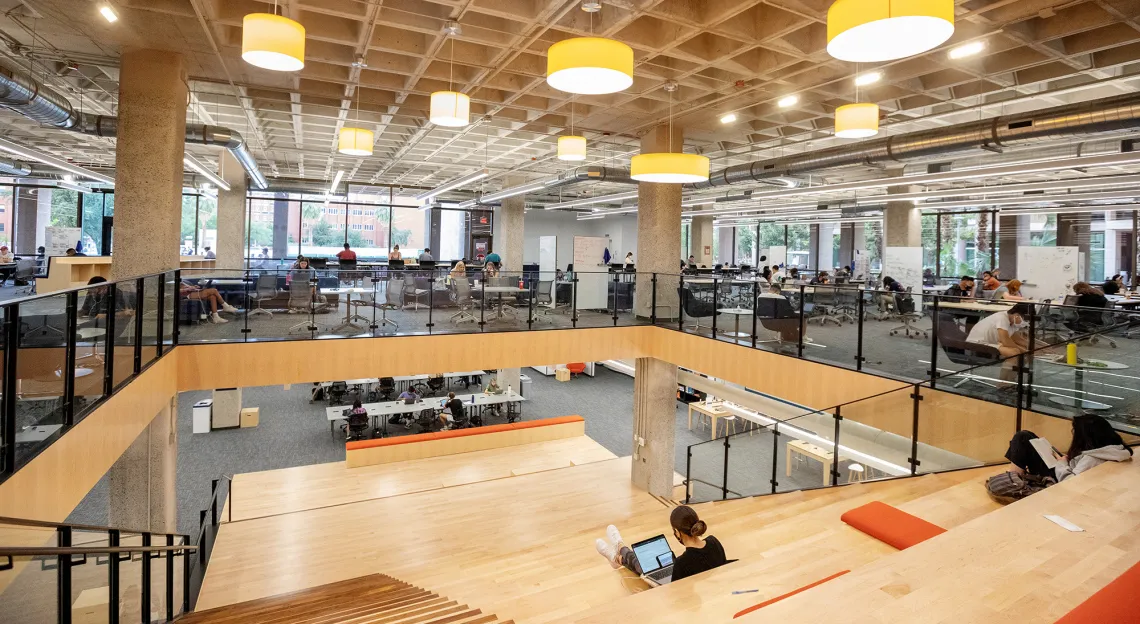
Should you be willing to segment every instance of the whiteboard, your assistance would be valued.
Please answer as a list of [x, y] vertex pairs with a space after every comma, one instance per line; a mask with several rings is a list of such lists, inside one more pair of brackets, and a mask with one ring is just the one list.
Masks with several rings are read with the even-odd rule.
[[553, 274], [557, 268], [557, 236], [539, 236], [539, 269], [540, 273], [548, 273]]
[[905, 288], [909, 288], [914, 296], [916, 310], [921, 310], [923, 302], [922, 292], [923, 278], [923, 247], [892, 247], [888, 246], [884, 250], [882, 277], [890, 276], [898, 282]]
[[574, 236], [574, 269], [578, 282], [577, 286], [576, 305], [577, 309], [608, 309], [608, 286], [609, 276], [608, 267], [603, 261], [605, 251], [608, 247], [609, 239], [602, 237], [594, 237]]
[[1072, 286], [1079, 280], [1080, 256], [1078, 247], [1018, 246], [1017, 251], [1017, 277], [1023, 284], [1023, 294], [1037, 300], [1050, 299], [1059, 300], [1072, 291]]
[[760, 263], [761, 265], [776, 266], [780, 266], [786, 264], [787, 258], [787, 246], [770, 246], [767, 251], [767, 261]]
[[74, 247], [75, 243], [80, 240], [81, 232], [80, 228], [62, 227], [44, 227], [46, 241], [45, 246], [45, 256], [65, 256], [67, 250]]

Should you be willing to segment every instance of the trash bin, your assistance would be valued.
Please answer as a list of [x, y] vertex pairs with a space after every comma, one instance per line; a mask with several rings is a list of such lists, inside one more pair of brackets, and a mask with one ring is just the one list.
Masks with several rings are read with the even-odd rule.
[[211, 431], [211, 426], [213, 399], [205, 399], [197, 402], [193, 406], [193, 433], [207, 433]]

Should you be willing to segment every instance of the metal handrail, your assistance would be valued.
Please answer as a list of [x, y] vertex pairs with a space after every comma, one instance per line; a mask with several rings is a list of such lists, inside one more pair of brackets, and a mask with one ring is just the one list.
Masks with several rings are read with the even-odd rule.
[[185, 545], [157, 546], [130, 546], [74, 547], [0, 547], [0, 557], [55, 555], [76, 555], [124, 553], [164, 552], [197, 551], [197, 545], [183, 544]]
[[7, 525], [52, 528], [69, 528], [84, 531], [117, 531], [124, 533], [160, 535], [167, 535], [175, 537], [181, 537], [189, 540], [189, 534], [169, 533], [147, 530], [139, 530], [127, 528], [55, 522], [31, 519], [17, 518], [0, 516], [0, 525]]

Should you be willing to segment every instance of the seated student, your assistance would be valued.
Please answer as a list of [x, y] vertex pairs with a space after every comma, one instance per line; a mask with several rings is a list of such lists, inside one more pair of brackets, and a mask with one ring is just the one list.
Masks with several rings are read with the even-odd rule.
[[880, 294], [878, 298], [878, 307], [881, 312], [886, 312], [890, 309], [897, 309], [897, 305], [896, 294], [905, 293], [904, 287], [896, 280], [889, 276], [883, 276], [883, 288], [886, 292]]
[[986, 488], [991, 498], [1003, 504], [1009, 504], [1055, 484], [1056, 478], [1054, 471], [1050, 469], [1036, 449], [1032, 446], [1031, 441], [1039, 436], [1030, 431], [1025, 430], [1014, 433], [1005, 456], [1011, 463], [1010, 469], [1006, 472], [995, 475], [987, 479]]
[[1101, 289], [1105, 295], [1116, 295], [1121, 291], [1123, 284], [1123, 280], [1121, 274], [1116, 274], [1104, 282]]
[[798, 267], [791, 267], [788, 271], [788, 277], [794, 281], [798, 281], [800, 278], [799, 270]]
[[209, 318], [210, 322], [218, 324], [226, 323], [229, 321], [219, 316], [219, 308], [223, 311], [229, 313], [238, 313], [237, 309], [224, 301], [218, 290], [213, 288], [204, 289], [181, 281], [180, 286], [180, 295], [185, 299], [208, 302], [211, 312]]
[[1062, 463], [1055, 468], [1057, 481], [1062, 481], [1108, 461], [1122, 462], [1131, 460], [1132, 450], [1124, 445], [1122, 438], [1103, 417], [1093, 414], [1084, 414], [1073, 418], [1073, 435], [1071, 443], [1066, 453], [1058, 458]]
[[339, 260], [345, 260], [354, 261], [358, 259], [355, 251], [351, 250], [349, 242], [343, 245], [343, 250], [336, 254], [336, 258]]
[[484, 391], [484, 394], [493, 395], [497, 395], [502, 394], [505, 392], [497, 383], [496, 379], [493, 376], [490, 380], [488, 385]]
[[984, 291], [996, 291], [1000, 286], [1000, 282], [995, 275], [994, 272], [988, 271], [984, 271], [982, 277], [982, 287]]
[[1021, 288], [1022, 284], [1020, 280], [1013, 279], [997, 289], [992, 297], [996, 300], [1007, 300], [1020, 301], [1025, 299], [1021, 292]]
[[444, 405], [444, 410], [439, 415], [442, 429], [449, 429], [454, 428], [455, 424], [464, 422], [464, 406], [462, 400], [456, 397], [455, 392], [448, 392], [448, 399]]
[[300, 268], [302, 262], [305, 262], [307, 268], [307, 261], [306, 257], [302, 255], [298, 255], [296, 259], [291, 268], [296, 269]]
[[456, 262], [455, 266], [450, 270], [449, 276], [454, 279], [459, 278], [466, 278], [466, 257]]
[[829, 274], [825, 271], [820, 271], [816, 276], [811, 279], [809, 283], [812, 285], [824, 285], [829, 284]]
[[959, 283], [951, 286], [946, 290], [945, 294], [952, 297], [974, 297], [975, 280], [972, 276], [966, 275], [962, 275], [960, 279]]
[[1002, 380], [1011, 382], [1016, 381], [1015, 360], [1009, 359], [1029, 350], [1029, 338], [1023, 330], [1028, 327], [1028, 318], [1033, 312], [1033, 305], [1019, 302], [1006, 311], [995, 312], [979, 321], [973, 326], [967, 337], [967, 342], [990, 346], [997, 349], [1005, 360], [1000, 373]]
[[[712, 536], [701, 538], [707, 530], [707, 524], [700, 520], [696, 512], [690, 507], [682, 505], [674, 508], [669, 516], [674, 537], [686, 550], [674, 560], [672, 578], [673, 582], [713, 569], [727, 563], [725, 552], [719, 540]], [[635, 553], [624, 542], [617, 528], [613, 525], [609, 525], [606, 532], [607, 540], [599, 538], [595, 541], [596, 548], [610, 563], [613, 568], [617, 569], [623, 566], [637, 574], [643, 574]]]
[[489, 279], [499, 277], [499, 273], [500, 273], [498, 264], [493, 262], [488, 261], [484, 266], [484, 270], [483, 271], [485, 279]]
[[431, 248], [425, 248], [418, 258], [418, 261], [422, 262], [426, 261], [430, 262], [435, 260], [431, 252]]
[[408, 399], [412, 399], [414, 401], [419, 401], [421, 397], [415, 391], [414, 387], [410, 386], [402, 392], [397, 398], [398, 401], [404, 401]]
[[[116, 289], [113, 304], [110, 300], [110, 288], [106, 286], [98, 286], [87, 290], [79, 311], [79, 328], [93, 327], [98, 328], [107, 328], [106, 318], [109, 311], [113, 311], [115, 318], [115, 331], [116, 337], [121, 336], [127, 325], [126, 321], [132, 315], [132, 311], [128, 305], [122, 291]], [[88, 280], [87, 285], [105, 284], [108, 280], [101, 276], [93, 276]]]
[[[1077, 282], [1073, 287], [1073, 291], [1078, 296], [1076, 305], [1085, 308], [1109, 308], [1109, 303], [1103, 292], [1085, 282]], [[1078, 310], [1078, 316], [1082, 324], [1090, 324], [1097, 325], [1101, 324], [1103, 313], [1099, 310]]]
[[935, 284], [936, 278], [933, 270], [929, 268], [925, 268], [923, 272], [923, 286], [934, 286]]

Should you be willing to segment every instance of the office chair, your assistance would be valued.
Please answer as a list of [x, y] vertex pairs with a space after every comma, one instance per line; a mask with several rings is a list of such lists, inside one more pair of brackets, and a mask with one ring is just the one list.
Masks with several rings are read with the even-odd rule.
[[857, 305], [857, 298], [862, 296], [863, 291], [854, 287], [847, 287], [845, 288], [838, 288], [836, 292], [836, 303], [835, 307], [836, 317], [839, 321], [846, 321], [852, 323], [856, 323]]
[[342, 403], [348, 390], [347, 384], [343, 381], [335, 381], [330, 386], [327, 393], [327, 398], [330, 406], [333, 405]]
[[277, 279], [275, 275], [269, 274], [263, 274], [257, 277], [255, 292], [250, 294], [250, 298], [257, 302], [256, 308], [248, 311], [248, 316], [251, 317], [256, 314], [264, 314], [271, 318], [273, 316], [271, 311], [264, 308], [263, 304], [274, 299], [278, 296], [277, 283]]
[[392, 400], [395, 390], [395, 380], [391, 377], [384, 377], [379, 379], [377, 390], [379, 397], [386, 401]]
[[698, 319], [704, 317], [710, 317], [719, 313], [711, 302], [702, 301], [697, 298], [690, 289], [683, 287], [679, 287], [679, 294], [681, 299], [683, 314], [691, 318], [695, 321], [689, 328], [695, 330], [699, 330], [708, 328], [700, 324]]
[[[998, 364], [1001, 360], [1001, 355], [998, 349], [992, 346], [968, 342], [966, 333], [950, 314], [939, 313], [937, 321], [938, 332], [937, 339], [940, 347], [948, 360], [956, 364], [969, 368], [989, 364]], [[997, 385], [981, 380], [975, 375], [967, 373], [955, 374], [963, 378], [953, 386], [959, 387], [971, 381], [993, 388]]]
[[1104, 333], [1113, 330], [1117, 325], [1115, 317], [1112, 312], [1108, 310], [1101, 311], [1085, 308], [1080, 310], [1065, 310], [1066, 315], [1072, 314], [1077, 318], [1066, 321], [1065, 325], [1078, 334], [1092, 334], [1077, 340], [1078, 344], [1082, 343], [1089, 344], [1098, 344], [1102, 339], [1108, 342], [1111, 348], [1117, 348], [1118, 346], [1115, 340]]
[[904, 333], [907, 338], [916, 337], [920, 334], [925, 338], [929, 338], [929, 331], [916, 327], [915, 322], [923, 318], [922, 313], [916, 311], [914, 300], [910, 293], [910, 289], [908, 286], [906, 294], [896, 293], [895, 298], [899, 318], [903, 324], [890, 330], [890, 335], [897, 335], [900, 331]]
[[477, 318], [468, 311], [474, 307], [474, 300], [471, 295], [470, 280], [465, 277], [453, 278], [453, 286], [455, 298], [459, 311], [450, 316], [450, 321], [457, 325], [464, 322], [476, 322]]
[[570, 363], [565, 366], [569, 371], [571, 375], [571, 379], [577, 377], [584, 373], [586, 369], [586, 363]]
[[341, 426], [341, 430], [346, 433], [346, 441], [359, 440], [364, 439], [364, 432], [368, 429], [370, 417], [366, 414], [350, 414], [347, 422]]
[[13, 283], [16, 291], [20, 294], [34, 294], [36, 291], [36, 280], [35, 275], [36, 261], [33, 259], [18, 258], [15, 260], [16, 268], [13, 277]]
[[446, 383], [444, 377], [440, 376], [432, 376], [427, 381], [427, 385], [431, 394], [436, 394], [445, 388]]
[[825, 325], [827, 321], [834, 322], [839, 326], [842, 326], [842, 321], [838, 318], [836, 301], [838, 294], [838, 289], [833, 287], [823, 286], [813, 286], [814, 292], [811, 315], [806, 322], [810, 322], [814, 320], [818, 321], [821, 326]]
[[769, 340], [757, 341], [761, 343], [776, 342], [781, 349], [787, 345], [798, 345], [802, 332], [799, 320], [799, 316], [786, 297], [761, 297], [757, 299], [756, 313], [761, 326], [768, 330], [776, 333], [776, 338]]
[[399, 309], [402, 304], [402, 296], [404, 284], [404, 278], [393, 272], [386, 283], [385, 302], [381, 308], [388, 309]]
[[288, 308], [291, 312], [301, 312], [311, 317], [298, 323], [288, 329], [290, 334], [299, 329], [310, 331], [316, 331], [315, 321], [311, 316], [317, 312], [317, 303], [315, 287], [304, 280], [291, 280], [289, 286], [289, 293]]

